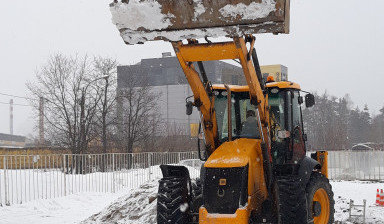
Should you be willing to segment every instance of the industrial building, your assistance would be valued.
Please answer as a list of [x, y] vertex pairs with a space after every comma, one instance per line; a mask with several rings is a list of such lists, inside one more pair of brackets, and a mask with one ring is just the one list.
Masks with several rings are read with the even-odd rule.
[[8, 134], [0, 133], [0, 147], [5, 148], [21, 148], [25, 147], [26, 142], [26, 138], [25, 136], [21, 136]]
[[[159, 97], [158, 104], [165, 131], [161, 134], [173, 135], [177, 126], [178, 134], [196, 136], [199, 120], [199, 114], [195, 107], [192, 115], [187, 116], [185, 110], [186, 98], [193, 96], [184, 74], [176, 57], [172, 57], [170, 53], [163, 53], [163, 58], [142, 59], [138, 64], [123, 66], [118, 66], [117, 71], [117, 93], [121, 92], [126, 88], [139, 88], [145, 86], [151, 86], [151, 91], [154, 91]], [[243, 75], [241, 67], [235, 65], [235, 62], [229, 63], [222, 61], [209, 61], [203, 63], [208, 79], [214, 84], [223, 83], [237, 85], [246, 85], [246, 81]], [[270, 66], [261, 66], [262, 73], [265, 75], [273, 75], [276, 81], [287, 79], [287, 67], [280, 65], [272, 65]], [[139, 77], [138, 79], [132, 79], [132, 76]]]
[[275, 81], [288, 81], [288, 68], [285, 66], [278, 64], [274, 65], [269, 65], [261, 66], [261, 72], [263, 75], [264, 79], [269, 76], [273, 76]]

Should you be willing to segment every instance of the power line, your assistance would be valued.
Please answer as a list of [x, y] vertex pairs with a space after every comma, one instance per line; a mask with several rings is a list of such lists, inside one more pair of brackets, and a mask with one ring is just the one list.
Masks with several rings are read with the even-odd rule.
[[[32, 105], [18, 104], [13, 103], [13, 105], [20, 106], [30, 106]], [[5, 104], [9, 105], [11, 103], [4, 102], [0, 102], [0, 104]]]
[[0, 93], [0, 95], [2, 95], [12, 97], [24, 99], [33, 100], [37, 100], [32, 98], [20, 96], [10, 94]]

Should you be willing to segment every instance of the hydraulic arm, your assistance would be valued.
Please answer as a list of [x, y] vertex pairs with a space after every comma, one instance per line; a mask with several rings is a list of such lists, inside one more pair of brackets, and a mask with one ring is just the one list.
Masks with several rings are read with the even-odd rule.
[[[216, 117], [210, 92], [210, 83], [204, 83], [195, 68], [193, 62], [199, 62], [217, 60], [238, 60], [242, 67], [245, 78], [249, 87], [250, 98], [253, 105], [257, 105], [258, 113], [260, 117], [263, 141], [268, 146], [268, 121], [269, 119], [267, 109], [266, 97], [263, 91], [264, 87], [260, 73], [256, 74], [254, 63], [257, 59], [255, 51], [253, 47], [255, 39], [252, 35], [244, 38], [240, 37], [235, 37], [231, 42], [205, 43], [197, 43], [197, 41], [189, 41], [188, 45], [181, 42], [173, 42], [173, 46], [177, 57], [192, 90], [194, 97], [194, 106], [198, 107], [203, 116], [203, 125], [207, 146], [207, 150], [210, 155], [218, 146]], [[246, 46], [247, 42], [250, 44], [249, 50]]]

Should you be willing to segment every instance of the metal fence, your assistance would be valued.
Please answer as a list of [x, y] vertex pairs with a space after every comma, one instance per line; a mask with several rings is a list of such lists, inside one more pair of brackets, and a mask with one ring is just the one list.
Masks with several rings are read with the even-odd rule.
[[175, 153], [138, 153], [128, 154], [124, 153], [118, 154], [98, 154], [76, 155], [72, 154], [56, 155], [0, 155], [0, 206], [21, 203], [38, 199], [46, 199], [65, 196], [71, 194], [81, 192], [114, 192], [124, 188], [134, 188], [139, 186], [149, 180], [159, 178], [162, 176], [159, 164], [179, 164], [187, 166], [189, 169], [191, 177], [198, 177], [201, 163], [197, 159], [197, 153], [193, 152], [177, 152]]
[[[124, 188], [135, 188], [150, 180], [161, 178], [160, 164], [178, 164], [187, 166], [193, 179], [199, 175], [201, 163], [197, 158], [197, 152], [177, 152], [173, 153], [101, 154], [76, 155], [71, 154], [57, 155], [0, 155], [0, 206], [27, 202], [33, 200], [60, 197], [79, 192], [114, 192]], [[329, 178], [335, 180], [384, 180], [384, 152], [380, 151], [374, 152], [331, 151], [328, 156], [329, 166]]]
[[384, 180], [384, 151], [330, 151], [328, 155], [328, 171], [329, 179], [336, 180], [375, 180], [380, 181]]

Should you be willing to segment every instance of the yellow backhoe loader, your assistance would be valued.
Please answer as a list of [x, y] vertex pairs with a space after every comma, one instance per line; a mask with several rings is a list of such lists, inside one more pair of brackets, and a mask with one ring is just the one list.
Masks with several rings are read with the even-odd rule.
[[[268, 77], [266, 81], [261, 73], [255, 48], [255, 33], [272, 33], [276, 34], [289, 32], [289, 0], [125, 0], [119, 1], [115, 0], [110, 6], [113, 22], [117, 26], [124, 41], [128, 44], [144, 43], [145, 41], [162, 40], [170, 41], [191, 88], [194, 100], [186, 105], [187, 114], [192, 114], [192, 106], [197, 107], [201, 115], [201, 123], [200, 130], [204, 147], [198, 149], [200, 158], [205, 161], [201, 168], [200, 178], [194, 183], [190, 179], [188, 169], [182, 166], [160, 165], [164, 176], [159, 182], [157, 216], [158, 224], [172, 223], [229, 224], [272, 223], [306, 223], [325, 224], [332, 223], [334, 219], [334, 202], [332, 189], [327, 176], [327, 152], [321, 151], [312, 154], [311, 158], [306, 156], [306, 137], [302, 121], [301, 104], [310, 107], [314, 105], [314, 95], [301, 91], [299, 84], [287, 81], [276, 82]], [[208, 79], [204, 67], [204, 62], [214, 60], [235, 60], [241, 65], [247, 84], [243, 86], [225, 84], [213, 85]], [[228, 36], [231, 41], [213, 43], [207, 37]]]

